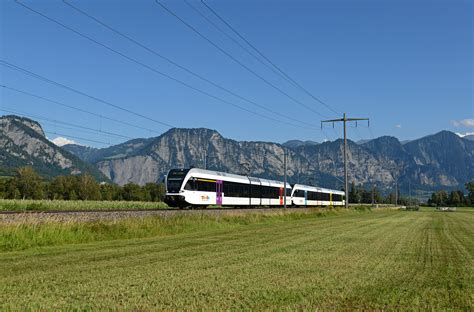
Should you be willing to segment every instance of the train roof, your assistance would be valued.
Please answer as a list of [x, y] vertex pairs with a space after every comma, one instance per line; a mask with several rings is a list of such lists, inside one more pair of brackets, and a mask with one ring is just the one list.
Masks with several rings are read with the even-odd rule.
[[346, 194], [343, 191], [331, 189], [324, 188], [313, 186], [304, 185], [300, 184], [295, 184], [294, 187], [294, 189], [300, 189], [309, 191], [320, 192], [330, 192], [334, 194], [338, 194], [342, 195]]

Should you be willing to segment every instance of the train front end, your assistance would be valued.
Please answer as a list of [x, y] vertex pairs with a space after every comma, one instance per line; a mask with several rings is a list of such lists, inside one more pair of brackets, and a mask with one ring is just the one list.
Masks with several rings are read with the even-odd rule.
[[165, 181], [166, 185], [166, 194], [164, 200], [167, 205], [171, 207], [186, 207], [190, 204], [186, 202], [186, 198], [184, 194], [184, 189], [183, 183], [190, 169], [171, 169], [168, 174]]

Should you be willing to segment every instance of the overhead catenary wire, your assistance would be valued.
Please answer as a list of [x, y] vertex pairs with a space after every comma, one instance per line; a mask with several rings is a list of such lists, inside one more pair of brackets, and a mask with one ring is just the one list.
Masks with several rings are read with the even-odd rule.
[[[224, 103], [235, 107], [265, 119], [273, 121], [281, 124], [281, 123], [300, 128], [305, 128], [305, 127], [284, 121], [253, 111], [234, 103], [221, 98], [201, 89], [200, 89], [172, 76], [158, 70], [111, 47], [98, 41], [56, 20], [24, 4], [17, 0], [15, 0], [16, 3], [36, 14], [78, 35], [83, 38], [88, 40], [126, 59], [131, 62], [139, 65], [161, 76], [171, 80], [186, 87], [211, 98]], [[123, 108], [119, 109], [125, 110], [133, 114], [152, 121], [157, 122], [173, 129], [174, 126], [156, 120]]]
[[101, 99], [78, 90], [61, 83], [52, 80], [43, 76], [37, 74], [8, 62], [0, 59], [0, 65], [2, 65], [27, 74], [31, 76], [39, 79], [45, 82], [47, 82], [68, 90], [81, 95], [89, 98], [106, 105], [110, 106], [114, 108], [128, 113], [145, 119], [169, 128], [173, 128], [174, 126], [169, 124], [146, 116], [135, 112], [131, 110], [112, 103], [108, 101]]
[[159, 1], [155, 0], [155, 3], [164, 9], [169, 14], [173, 16], [177, 19], [187, 27], [203, 39], [209, 43], [219, 51], [226, 56], [245, 69], [253, 75], [292, 101], [301, 106], [305, 108], [323, 118], [328, 118], [325, 116], [311, 107], [303, 103], [286, 92], [271, 82], [266, 79], [246, 65], [241, 62], [233, 56], [228, 52], [226, 51], [213, 41], [203, 34], [193, 26], [187, 22], [182, 18]]
[[67, 134], [59, 133], [55, 131], [43, 131], [47, 134], [50, 134], [57, 135], [70, 138], [84, 141], [94, 143], [102, 144], [107, 146], [111, 146], [111, 144], [110, 142], [106, 142], [95, 140], [85, 138]]
[[76, 107], [68, 104], [63, 103], [41, 96], [22, 90], [8, 86], [4, 85], [0, 85], [2, 88], [13, 91], [30, 96], [36, 98], [61, 106], [77, 111], [111, 121], [127, 126], [146, 131], [154, 133], [161, 134], [161, 132], [147, 128], [136, 125], [120, 120], [103, 115], [95, 113], [85, 109]]
[[269, 69], [277, 75], [281, 77], [283, 79], [290, 83], [292, 83], [291, 81], [266, 62], [263, 61], [251, 51], [240, 42], [226, 32], [198, 9], [187, 0], [184, 0], [185, 4], [187, 5], [194, 11], [211, 25], [226, 37], [237, 45], [248, 54], [255, 59], [261, 64]]
[[328, 109], [337, 114], [341, 114], [342, 112], [334, 108], [310, 92], [299, 83], [292, 78], [258, 49], [228, 22], [211, 7], [206, 3], [202, 0], [201, 3], [210, 11], [231, 30], [241, 39], [246, 43], [263, 58], [283, 76], [295, 86], [302, 91], [312, 98], [312, 99], [326, 107]]
[[358, 127], [356, 126], [354, 127], [353, 127], [357, 136], [362, 142], [367, 140], [368, 139], [364, 138], [363, 137], [358, 129]]
[[155, 49], [148, 46], [129, 36], [107, 24], [98, 18], [92, 15], [84, 10], [79, 8], [68, 1], [63, 0], [64, 3], [73, 9], [77, 12], [87, 17], [102, 26], [138, 46], [160, 58], [165, 61], [199, 79], [242, 100], [255, 106], [259, 108], [279, 116], [293, 121], [299, 123], [303, 124], [309, 127], [314, 127], [314, 125], [294, 118], [290, 116], [271, 109], [265, 106], [247, 98], [201, 75], [178, 63], [170, 58], [165, 56], [159, 52]]

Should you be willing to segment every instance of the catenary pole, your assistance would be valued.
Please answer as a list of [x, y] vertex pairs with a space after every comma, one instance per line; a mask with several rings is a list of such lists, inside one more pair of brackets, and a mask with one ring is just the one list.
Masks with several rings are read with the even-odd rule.
[[347, 120], [346, 113], [344, 113], [343, 116], [344, 139], [344, 168], [345, 188], [345, 207], [348, 208], [348, 173], [347, 154], [347, 127], [346, 129]]
[[283, 150], [284, 154], [284, 191], [284, 206], [285, 210], [287, 207], [286, 200], [287, 198], [286, 199], [287, 194], [286, 196], [287, 189], [286, 191], [287, 183], [287, 155], [285, 147]]
[[343, 122], [344, 148], [344, 175], [345, 179], [344, 183], [345, 187], [345, 207], [348, 208], [349, 200], [348, 192], [349, 194], [348, 185], [348, 173], [347, 152], [348, 151], [347, 144], [347, 122], [363, 120], [367, 120], [369, 123], [369, 118], [348, 118], [346, 114], [345, 112], [342, 119], [338, 119], [326, 120], [321, 121], [321, 130], [322, 128], [323, 123], [332, 122], [333, 124], [336, 122]]

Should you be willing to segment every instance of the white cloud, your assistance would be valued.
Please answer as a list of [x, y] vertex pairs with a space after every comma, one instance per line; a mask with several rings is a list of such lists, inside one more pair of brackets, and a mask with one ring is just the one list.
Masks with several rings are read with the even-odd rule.
[[68, 139], [64, 137], [57, 137], [53, 139], [51, 139], [49, 140], [55, 144], [55, 145], [59, 146], [63, 146], [69, 144], [78, 144], [75, 141]]
[[453, 120], [452, 123], [455, 127], [474, 127], [474, 119], [465, 119], [461, 120]]
[[470, 135], [474, 135], [474, 132], [467, 132], [465, 133], [455, 133], [460, 137], [464, 137]]
[[401, 124], [397, 124], [396, 126], [395, 124], [395, 127], [400, 129], [401, 127], [402, 129], [402, 125]]

